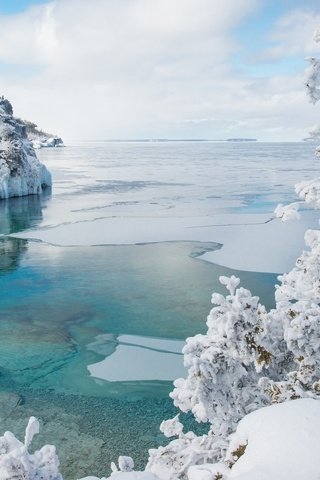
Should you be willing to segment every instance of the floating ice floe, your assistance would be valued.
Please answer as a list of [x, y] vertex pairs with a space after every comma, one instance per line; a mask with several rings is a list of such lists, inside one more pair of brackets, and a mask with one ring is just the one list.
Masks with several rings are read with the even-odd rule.
[[114, 339], [109, 335], [99, 335], [96, 341], [88, 345], [88, 349], [97, 353], [106, 355], [106, 358], [98, 363], [92, 364], [87, 367], [92, 377], [110, 382], [141, 381], [171, 381], [187, 373], [183, 365], [183, 360], [182, 349], [185, 342], [178, 340], [171, 340], [137, 336], [131, 335], [121, 335]]
[[201, 256], [201, 259], [227, 267], [240, 270], [275, 273], [281, 273], [290, 269], [304, 245], [304, 234], [306, 227], [317, 228], [318, 224], [318, 218], [312, 210], [301, 212], [301, 221], [285, 223], [271, 220], [269, 214], [239, 214], [215, 215], [211, 217], [170, 217], [166, 218], [122, 217], [111, 217], [95, 219], [89, 222], [90, 228], [87, 221], [61, 224], [51, 228], [28, 230], [14, 234], [15, 238], [34, 239], [61, 246], [90, 245], [115, 245], [178, 241], [216, 242], [222, 245], [221, 249], [210, 251]]

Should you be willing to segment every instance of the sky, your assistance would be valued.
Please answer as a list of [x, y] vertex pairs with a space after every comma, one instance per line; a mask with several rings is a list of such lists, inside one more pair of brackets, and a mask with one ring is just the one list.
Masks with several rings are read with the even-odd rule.
[[0, 92], [12, 102], [16, 115], [35, 122], [44, 130], [60, 135], [66, 140], [97, 140], [153, 138], [186, 139], [216, 139], [248, 137], [264, 141], [298, 141], [308, 136], [308, 131], [320, 122], [320, 107], [308, 103], [303, 84], [307, 56], [320, 55], [320, 45], [313, 42], [313, 32], [320, 24], [320, 2], [312, 0], [121, 0], [0, 0]]

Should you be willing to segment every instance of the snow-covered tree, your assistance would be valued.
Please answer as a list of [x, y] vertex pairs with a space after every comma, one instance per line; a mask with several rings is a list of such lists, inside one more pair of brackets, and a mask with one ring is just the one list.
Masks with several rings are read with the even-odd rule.
[[[305, 397], [319, 398], [320, 392], [320, 231], [308, 230], [305, 237], [309, 250], [302, 253], [292, 271], [279, 277], [280, 284], [275, 291], [276, 308], [267, 313], [254, 296], [247, 290], [238, 287], [239, 279], [222, 277], [221, 281], [230, 292], [226, 297], [214, 293], [212, 300], [217, 306], [212, 309], [207, 321], [208, 330], [206, 334], [189, 338], [183, 351], [188, 374], [187, 379], [179, 379], [174, 382], [175, 387], [171, 395], [175, 405], [185, 412], [191, 411], [197, 421], [210, 423], [208, 434], [197, 438], [193, 433], [183, 434], [182, 427], [177, 418], [166, 422], [164, 432], [168, 436], [176, 435], [178, 438], [170, 442], [168, 446], [151, 451], [148, 468], [159, 475], [158, 466], [166, 468], [166, 478], [183, 478], [189, 466], [223, 459], [230, 434], [234, 431], [239, 420], [249, 412], [256, 409], [270, 401], [279, 402]], [[299, 218], [299, 206], [303, 203], [320, 209], [320, 178], [295, 185], [299, 200], [287, 206], [279, 205], [274, 213], [285, 221]], [[320, 98], [320, 59], [310, 58], [305, 85], [310, 99], [315, 104]], [[320, 42], [320, 30], [315, 33], [315, 40]], [[315, 153], [320, 156], [320, 147]]]
[[[275, 291], [276, 309], [271, 312], [273, 326], [281, 323], [283, 330], [283, 341], [287, 350], [287, 359], [291, 357], [294, 363], [289, 367], [291, 361], [287, 361], [287, 369], [281, 380], [276, 381], [269, 377], [260, 381], [260, 385], [269, 396], [276, 402], [303, 397], [310, 397], [319, 398], [320, 394], [320, 230], [307, 230], [305, 240], [308, 250], [303, 252], [296, 262], [296, 266], [288, 273], [279, 277], [280, 282]], [[297, 184], [295, 190], [301, 200], [285, 207], [281, 205], [276, 209], [276, 215], [285, 221], [296, 217], [299, 204], [303, 203], [318, 209], [320, 208], [320, 177], [315, 179]], [[306, 73], [307, 77], [305, 83], [307, 94], [311, 102], [315, 104], [320, 98], [320, 59], [312, 57], [307, 59], [310, 64]], [[320, 28], [314, 35], [315, 41], [320, 42]], [[316, 155], [320, 157], [320, 147], [316, 147]], [[319, 126], [315, 131], [315, 137], [320, 131]]]
[[210, 422], [211, 428], [215, 435], [225, 438], [233, 430], [234, 426], [245, 413], [256, 408], [257, 403], [262, 404], [257, 387], [258, 372], [270, 361], [270, 354], [260, 343], [264, 327], [266, 312], [264, 307], [259, 304], [259, 298], [251, 295], [250, 291], [243, 288], [237, 288], [241, 281], [233, 275], [231, 278], [220, 277], [220, 282], [225, 285], [230, 294], [225, 297], [219, 294], [213, 294], [211, 302], [217, 305], [211, 310], [207, 320], [208, 332], [204, 335], [200, 335], [187, 339], [186, 345], [183, 350], [185, 365], [188, 369], [188, 377], [184, 379], [179, 379], [174, 382], [175, 389], [170, 395], [173, 399], [175, 405], [185, 412], [191, 411], [198, 422]]
[[147, 468], [160, 476], [159, 471], [167, 470], [163, 478], [172, 479], [183, 478], [189, 466], [209, 462], [215, 462], [223, 457], [228, 445], [228, 437], [234, 430], [239, 420], [247, 414], [266, 403], [265, 395], [258, 386], [259, 378], [270, 362], [271, 356], [264, 344], [268, 322], [265, 308], [259, 302], [259, 298], [251, 295], [250, 291], [239, 286], [240, 280], [234, 276], [231, 277], [220, 277], [220, 282], [225, 285], [229, 293], [226, 297], [215, 293], [212, 297], [212, 302], [216, 305], [211, 311], [207, 319], [208, 332], [204, 335], [197, 335], [187, 339], [183, 352], [185, 365], [188, 369], [187, 379], [177, 379], [174, 383], [175, 388], [170, 395], [177, 407], [184, 412], [191, 411], [198, 422], [209, 422], [208, 434], [198, 437], [192, 432], [183, 433], [181, 424], [176, 418], [163, 423], [161, 427], [166, 437], [178, 436], [178, 438], [170, 442], [168, 446], [151, 451], [149, 462]]
[[32, 454], [27, 451], [35, 434], [39, 433], [39, 424], [37, 418], [31, 417], [26, 430], [24, 442], [19, 441], [11, 432], [5, 432], [0, 439], [0, 480], [62, 480], [62, 476], [59, 472], [59, 463], [54, 446], [50, 445], [46, 445]]

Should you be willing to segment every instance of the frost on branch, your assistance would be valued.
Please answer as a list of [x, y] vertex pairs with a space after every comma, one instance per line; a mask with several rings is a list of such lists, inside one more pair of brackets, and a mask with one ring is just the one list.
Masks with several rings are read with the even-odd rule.
[[[295, 185], [295, 191], [301, 201], [295, 202], [285, 205], [279, 204], [274, 211], [276, 218], [280, 218], [283, 222], [290, 220], [299, 219], [300, 215], [298, 211], [301, 204], [304, 204], [316, 209], [320, 209], [320, 178], [316, 178], [310, 181], [301, 182]], [[318, 147], [319, 151], [320, 156], [320, 147]]]
[[305, 84], [307, 95], [312, 103], [315, 104], [320, 98], [320, 59], [313, 57], [309, 57], [306, 59], [309, 63], [309, 66], [306, 71], [306, 77]]
[[266, 314], [264, 307], [259, 304], [259, 298], [251, 295], [250, 291], [243, 288], [237, 288], [240, 280], [233, 276], [230, 278], [220, 276], [220, 281], [229, 291], [229, 295], [214, 294], [211, 301], [218, 306], [212, 309], [207, 320], [208, 331], [206, 335], [198, 335], [188, 339], [183, 351], [185, 359], [185, 365], [189, 370], [187, 378], [174, 381], [175, 389], [170, 395], [174, 400], [174, 404], [184, 412], [192, 411], [197, 421], [202, 422], [209, 421], [215, 434], [225, 438], [233, 429], [238, 419], [261, 403], [259, 393], [255, 387], [257, 383], [258, 371], [270, 362], [270, 355], [261, 344]]
[[299, 183], [295, 185], [295, 190], [300, 199], [307, 204], [311, 205], [312, 207], [317, 209], [320, 208], [320, 178], [312, 179], [314, 180]]
[[132, 458], [128, 456], [119, 456], [118, 460], [118, 464], [119, 468], [118, 468], [113, 461], [111, 464], [111, 471], [115, 473], [120, 471], [121, 472], [132, 472], [134, 469], [134, 462]]
[[298, 211], [299, 207], [299, 203], [295, 202], [285, 206], [286, 205], [279, 204], [274, 211], [276, 218], [280, 218], [284, 221], [299, 219], [300, 215]]
[[318, 43], [320, 42], [320, 28], [317, 28], [314, 32], [313, 36], [313, 40]]
[[183, 426], [179, 420], [179, 414], [172, 419], [167, 420], [162, 422], [160, 426], [160, 430], [165, 436], [169, 438], [175, 436], [180, 437], [183, 431]]
[[[309, 57], [306, 59], [309, 63], [309, 66], [306, 71], [305, 88], [306, 86], [307, 95], [312, 103], [315, 104], [320, 98], [320, 59], [313, 57]], [[315, 42], [320, 43], [320, 29], [317, 29], [314, 33], [313, 37]]]
[[296, 262], [296, 265], [290, 272], [279, 277], [281, 284], [276, 287], [275, 297], [277, 302], [285, 302], [310, 301], [316, 303], [320, 303], [320, 231], [312, 230], [308, 230], [305, 234], [305, 240], [306, 244], [310, 249], [303, 252]]
[[[295, 191], [298, 196], [300, 200], [299, 202], [294, 202], [290, 204], [286, 205], [279, 204], [276, 208], [274, 212], [276, 217], [281, 219], [285, 222], [286, 221], [300, 218], [300, 215], [298, 211], [301, 204], [304, 204], [311, 207], [316, 209], [320, 209], [320, 177], [309, 181], [301, 182], [295, 185]], [[320, 155], [320, 147], [317, 147], [316, 154], [318, 150]]]
[[35, 434], [39, 433], [39, 422], [33, 417], [31, 417], [27, 426], [24, 443], [20, 442], [11, 432], [6, 432], [0, 439], [0, 480], [63, 480], [59, 472], [59, 461], [56, 455], [55, 447], [50, 445], [46, 445], [33, 454], [28, 453], [28, 448]]
[[[310, 250], [304, 251], [297, 261], [295, 266], [290, 272], [279, 277], [281, 283], [276, 290], [277, 308], [272, 312], [274, 324], [281, 324], [283, 329], [283, 338], [287, 352], [287, 359], [291, 357], [293, 362], [281, 381], [273, 381], [266, 378], [259, 384], [270, 396], [276, 402], [303, 397], [318, 397], [320, 393], [320, 270], [320, 231], [308, 230], [305, 235], [306, 243]], [[289, 361], [286, 366], [289, 367]]]
[[184, 433], [180, 434], [179, 438], [173, 440], [166, 446], [149, 450], [149, 456], [148, 463], [146, 467], [146, 471], [153, 473], [161, 480], [170, 480], [187, 479], [188, 470], [190, 466], [195, 465], [215, 462], [218, 454], [221, 450], [222, 445], [220, 445], [216, 438], [210, 432], [206, 435], [198, 436], [191, 432]]

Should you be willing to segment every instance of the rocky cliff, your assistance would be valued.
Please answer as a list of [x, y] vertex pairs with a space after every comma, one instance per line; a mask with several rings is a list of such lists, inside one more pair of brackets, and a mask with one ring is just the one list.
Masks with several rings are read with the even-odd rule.
[[34, 149], [27, 137], [26, 126], [13, 116], [13, 111], [11, 103], [3, 97], [0, 97], [0, 199], [35, 194], [40, 194], [44, 188], [51, 186], [51, 174], [44, 165], [40, 163], [36, 156]]

